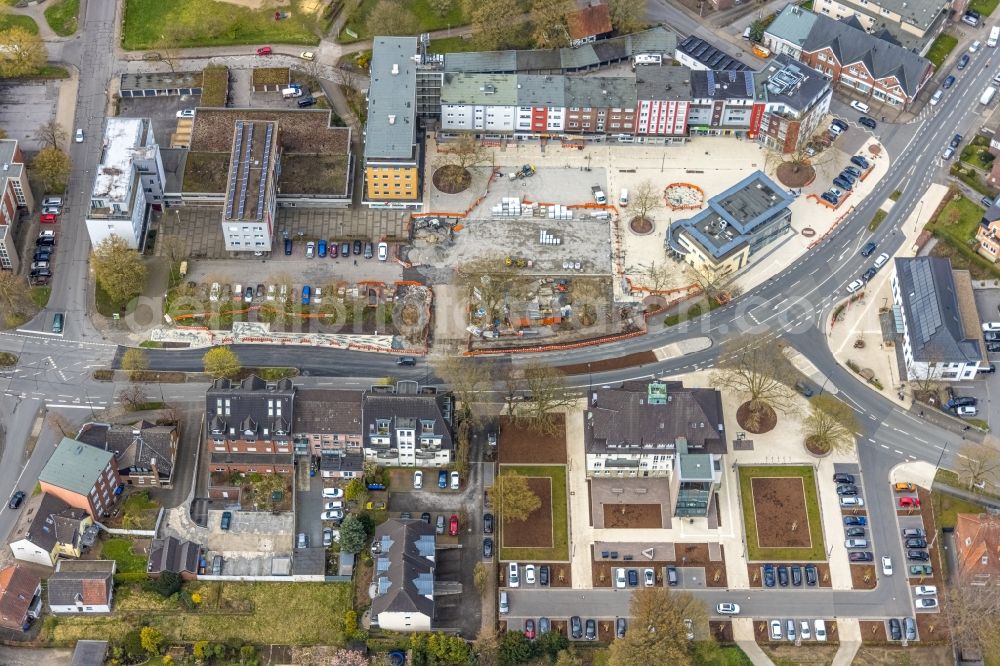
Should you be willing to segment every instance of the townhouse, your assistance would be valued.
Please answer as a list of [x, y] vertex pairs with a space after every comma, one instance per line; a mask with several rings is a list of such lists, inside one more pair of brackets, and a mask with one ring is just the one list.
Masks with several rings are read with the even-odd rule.
[[108, 451], [114, 454], [119, 476], [126, 485], [170, 487], [178, 442], [178, 433], [176, 425], [157, 425], [144, 420], [131, 424], [85, 423], [77, 436], [77, 440], [101, 450]]
[[362, 422], [364, 430], [364, 460], [392, 467], [443, 467], [454, 461], [454, 444], [451, 432], [453, 413], [452, 395], [439, 393], [432, 387], [421, 387], [414, 381], [400, 381], [394, 386], [374, 386], [364, 393], [362, 401]]
[[221, 474], [243, 473], [276, 474], [289, 475], [293, 469], [293, 453], [291, 428], [296, 390], [288, 378], [271, 384], [255, 375], [236, 383], [224, 378], [216, 380], [206, 393], [205, 435], [209, 452], [209, 470]]
[[372, 600], [370, 614], [377, 622], [381, 629], [406, 632], [431, 630], [434, 617], [435, 598], [436, 542], [434, 527], [420, 520], [392, 518], [376, 527], [372, 548], [375, 561], [375, 594]]

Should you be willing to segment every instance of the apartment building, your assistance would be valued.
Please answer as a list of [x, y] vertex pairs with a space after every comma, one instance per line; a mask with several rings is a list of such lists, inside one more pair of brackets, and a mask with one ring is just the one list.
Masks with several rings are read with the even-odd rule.
[[[770, 148], [787, 154], [795, 151], [806, 144], [819, 129], [829, 111], [833, 93], [829, 78], [818, 71], [784, 54], [778, 54], [768, 62], [765, 67], [754, 75], [756, 98], [751, 130], [759, 142]], [[756, 113], [761, 104], [764, 112]]]
[[209, 455], [209, 468], [212, 472], [224, 474], [236, 473], [291, 474], [293, 470], [293, 452], [291, 428], [296, 390], [291, 381], [286, 379], [270, 384], [255, 375], [236, 383], [224, 378], [216, 380], [206, 393], [206, 438]]
[[240, 120], [235, 123], [226, 184], [225, 201], [221, 224], [225, 249], [230, 252], [252, 252], [258, 256], [272, 249], [277, 198], [280, 157], [280, 148], [277, 123], [272, 121], [258, 121]]
[[416, 99], [416, 64], [414, 57], [417, 52], [416, 37], [375, 37], [370, 68], [370, 80], [364, 154], [365, 178], [364, 204], [371, 208], [420, 208], [422, 200], [420, 172], [422, 147], [417, 130]]
[[923, 256], [911, 258], [895, 258], [891, 282], [896, 333], [902, 339], [902, 352], [906, 379], [917, 380], [931, 378], [941, 381], [960, 381], [974, 378], [979, 368], [987, 364], [979, 316], [973, 295], [971, 277], [968, 271], [953, 270], [949, 258]]
[[907, 107], [916, 97], [933, 74], [933, 65], [926, 59], [907, 49], [877, 37], [847, 23], [805, 10], [795, 4], [787, 5], [765, 31], [764, 44], [775, 53], [788, 55], [829, 76], [833, 82], [852, 89], [858, 96], [894, 106]]
[[691, 70], [685, 67], [668, 66], [638, 67], [636, 71], [637, 111], [634, 132], [638, 139], [650, 136], [686, 137], [688, 132], [688, 117], [692, 103], [690, 94], [691, 84]]
[[961, 583], [973, 586], [996, 586], [1000, 580], [1000, 516], [983, 513], [979, 514], [959, 513], [956, 517], [956, 524], [954, 534], [958, 572]]
[[178, 431], [175, 425], [157, 425], [144, 420], [133, 424], [85, 423], [77, 436], [77, 440], [94, 447], [114, 454], [119, 476], [126, 485], [166, 487], [171, 485], [178, 443]]
[[39, 483], [42, 491], [60, 499], [70, 506], [84, 510], [97, 521], [110, 514], [116, 496], [121, 492], [122, 486], [113, 453], [95, 448], [64, 436], [39, 475]]
[[937, 26], [943, 21], [949, 10], [957, 10], [960, 4], [964, 10], [965, 0], [956, 3], [951, 0], [818, 0], [814, 5], [815, 11], [837, 20], [851, 20], [856, 22], [858, 27], [868, 33], [884, 31], [899, 38], [911, 37], [915, 40], [923, 40]]
[[720, 194], [709, 199], [706, 208], [691, 218], [676, 220], [668, 228], [665, 241], [668, 253], [690, 264], [703, 273], [723, 279], [736, 273], [750, 263], [754, 254], [779, 238], [790, 229], [791, 212], [789, 207], [794, 198], [790, 193], [775, 183], [761, 171], [757, 171]]
[[1000, 207], [995, 202], [984, 213], [976, 232], [977, 252], [994, 263], [1000, 261]]
[[375, 562], [374, 595], [369, 615], [377, 620], [380, 629], [403, 632], [430, 631], [433, 623], [435, 602], [436, 539], [433, 526], [420, 520], [391, 518], [376, 527], [373, 543], [373, 555]]
[[292, 431], [296, 455], [309, 455], [320, 456], [326, 453], [361, 453], [363, 448], [362, 411], [362, 393], [358, 391], [327, 389], [299, 388], [296, 392]]
[[362, 422], [364, 430], [364, 459], [389, 467], [443, 467], [454, 461], [454, 444], [451, 433], [454, 406], [452, 396], [438, 392], [430, 387], [420, 387], [416, 382], [402, 381], [393, 386], [374, 386], [364, 393], [362, 404]]
[[90, 204], [85, 221], [92, 246], [96, 246], [113, 235], [124, 239], [131, 248], [142, 248], [150, 207], [160, 207], [163, 202], [164, 169], [159, 147], [155, 140], [150, 119], [113, 117], [106, 120], [101, 155], [93, 185]]
[[31, 211], [35, 205], [34, 197], [28, 179], [23, 156], [16, 140], [4, 139], [0, 141], [0, 163], [2, 167], [0, 193], [0, 269], [15, 271], [19, 269], [20, 263], [13, 238], [13, 234], [22, 212]]

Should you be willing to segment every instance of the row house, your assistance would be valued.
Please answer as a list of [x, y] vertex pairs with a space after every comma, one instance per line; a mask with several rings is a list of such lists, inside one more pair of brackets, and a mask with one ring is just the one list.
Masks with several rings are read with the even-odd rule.
[[451, 433], [453, 413], [452, 395], [439, 393], [432, 387], [420, 387], [416, 382], [402, 381], [393, 386], [374, 386], [364, 393], [362, 400], [362, 421], [364, 429], [364, 460], [390, 467], [444, 467], [454, 461], [454, 444]]
[[133, 424], [85, 423], [77, 436], [77, 440], [94, 447], [114, 453], [120, 479], [128, 485], [167, 487], [171, 485], [178, 443], [178, 430], [175, 424], [158, 425], [144, 420]]
[[13, 236], [21, 212], [33, 210], [35, 204], [24, 162], [24, 157], [16, 140], [4, 139], [0, 141], [0, 161], [3, 165], [2, 179], [0, 179], [0, 269], [16, 271], [19, 269], [19, 260]]
[[254, 375], [237, 383], [224, 379], [217, 379], [206, 393], [206, 440], [210, 455], [210, 470], [220, 473], [267, 473], [290, 474], [293, 470], [291, 429], [295, 396], [295, 388], [290, 380], [286, 379], [270, 384]]
[[846, 22], [813, 13], [795, 5], [788, 5], [765, 31], [764, 42], [774, 53], [788, 55], [827, 75], [835, 82], [854, 90], [860, 97], [893, 106], [906, 107], [913, 101], [933, 74], [934, 68], [930, 61], [903, 47], [870, 34]]
[[856, 23], [859, 28], [867, 32], [886, 32], [897, 41], [901, 38], [908, 42], [916, 42], [928, 36], [950, 10], [960, 15], [968, 4], [968, 0], [818, 0], [814, 6], [816, 11], [839, 20], [850, 20]]
[[363, 435], [361, 423], [361, 394], [357, 391], [328, 389], [300, 388], [296, 393], [292, 428], [295, 454], [319, 456], [342, 452], [361, 453], [363, 448]]

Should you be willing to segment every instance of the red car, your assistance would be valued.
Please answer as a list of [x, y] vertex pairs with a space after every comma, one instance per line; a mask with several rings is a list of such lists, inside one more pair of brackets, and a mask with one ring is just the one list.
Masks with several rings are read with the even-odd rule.
[[40, 217], [40, 223], [57, 223], [58, 219], [57, 215], [53, 214], [42, 214]]
[[904, 508], [920, 508], [920, 503], [918, 498], [914, 497], [899, 497], [899, 507]]
[[268, 55], [272, 55], [272, 48], [268, 46], [263, 46], [265, 47], [260, 47], [256, 49], [256, 55], [261, 56]]
[[452, 515], [450, 519], [449, 532], [450, 536], [457, 536], [459, 529], [459, 520], [457, 515]]

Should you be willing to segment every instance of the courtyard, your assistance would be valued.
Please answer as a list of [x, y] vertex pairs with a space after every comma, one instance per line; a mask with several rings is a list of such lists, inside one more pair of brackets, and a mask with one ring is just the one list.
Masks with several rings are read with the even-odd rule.
[[747, 548], [749, 560], [824, 560], [826, 555], [819, 512], [819, 503], [814, 471], [811, 466], [740, 466], [739, 471], [740, 491]]
[[591, 477], [589, 481], [591, 508], [591, 518], [595, 529], [612, 528], [639, 529], [671, 529], [671, 510], [669, 483], [666, 478], [624, 478], [620, 479]]

